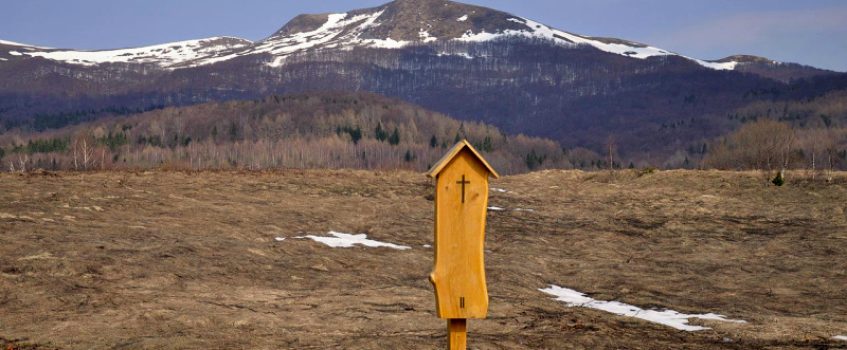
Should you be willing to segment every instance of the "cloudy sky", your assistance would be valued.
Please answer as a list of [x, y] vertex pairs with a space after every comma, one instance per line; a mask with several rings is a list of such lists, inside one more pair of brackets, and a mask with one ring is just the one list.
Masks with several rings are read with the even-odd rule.
[[[617, 37], [646, 43], [690, 56], [706, 59], [715, 59], [739, 53], [759, 55], [782, 61], [795, 62], [847, 72], [847, 0], [713, 0], [709, 1], [681, 0], [468, 0], [464, 2], [495, 8], [539, 21], [563, 30], [585, 35]], [[98, 49], [139, 46], [181, 40], [223, 35], [235, 36], [256, 40], [266, 37], [294, 16], [301, 13], [343, 12], [347, 10], [378, 5], [388, 0], [328, 0], [324, 1], [266, 0], [118, 0], [30, 0], [4, 2], [0, 15], [0, 39], [63, 48]]]

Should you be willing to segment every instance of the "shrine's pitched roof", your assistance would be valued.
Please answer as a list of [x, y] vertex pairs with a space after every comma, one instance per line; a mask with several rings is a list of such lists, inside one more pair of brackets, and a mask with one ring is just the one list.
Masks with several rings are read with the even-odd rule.
[[499, 175], [488, 163], [470, 143], [463, 139], [451, 148], [426, 174], [428, 177], [434, 178], [449, 164], [451, 160], [460, 154], [463, 149], [467, 148], [478, 161], [483, 164], [483, 165], [495, 179], [500, 177]]

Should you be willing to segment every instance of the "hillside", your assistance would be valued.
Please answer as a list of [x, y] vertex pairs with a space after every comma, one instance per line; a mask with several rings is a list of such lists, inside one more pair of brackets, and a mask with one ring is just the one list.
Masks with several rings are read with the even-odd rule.
[[[38, 132], [15, 129], [0, 135], [0, 161], [6, 169], [100, 169], [170, 167], [181, 169], [245, 168], [250, 169], [293, 168], [426, 169], [456, 140], [466, 137], [480, 149], [506, 174], [548, 168], [609, 169], [609, 147], [599, 152], [584, 148], [563, 147], [555, 141], [519, 135], [511, 136], [486, 123], [460, 121], [402, 101], [368, 93], [314, 93], [291, 95], [276, 95], [257, 100], [221, 102], [155, 110], [126, 115], [117, 110], [104, 118], [72, 126]], [[791, 98], [757, 101], [710, 119], [728, 132], [713, 137], [687, 138], [670, 157], [635, 156], [625, 151], [626, 139], [608, 137], [604, 148], [610, 146], [615, 167], [712, 168], [744, 170], [755, 169], [777, 170], [782, 167], [825, 172], [847, 168], [847, 93], [837, 90], [814, 98], [797, 99]], [[704, 120], [691, 118], [661, 124], [653, 137], [703, 133]], [[89, 162], [73, 161], [74, 151], [81, 157], [83, 140], [88, 140]], [[61, 124], [63, 116], [40, 116], [37, 125]]]
[[316, 93], [310, 94], [275, 96], [249, 101], [216, 102], [176, 108], [168, 108], [127, 116], [116, 116], [40, 133], [10, 132], [0, 135], [0, 160], [10, 168], [23, 169], [41, 168], [53, 170], [64, 169], [82, 170], [163, 167], [181, 169], [215, 169], [238, 168], [244, 169], [317, 168], [402, 169], [425, 170], [441, 157], [447, 148], [462, 139], [468, 139], [503, 173], [515, 173], [535, 169], [570, 166], [561, 148], [555, 141], [525, 136], [507, 136], [495, 127], [477, 122], [462, 122], [408, 103], [368, 93]]
[[[270, 172], [129, 172], [61, 173], [56, 176], [22, 176], [0, 172], [0, 345], [14, 338], [21, 348], [95, 349], [110, 348], [442, 349], [446, 348], [445, 322], [435, 316], [433, 288], [427, 279], [433, 265], [431, 181], [417, 172], [320, 171]], [[839, 349], [846, 345], [833, 337], [847, 332], [847, 215], [847, 174], [840, 173], [832, 183], [806, 181], [792, 172], [787, 187], [771, 187], [762, 173], [676, 171], [652, 173], [620, 172], [612, 183], [605, 174], [570, 171], [545, 171], [493, 180], [490, 205], [503, 209], [488, 211], [486, 263], [490, 304], [489, 319], [470, 321], [469, 346], [480, 349]], [[571, 307], [539, 289], [566, 287], [600, 300], [612, 300], [646, 309], [669, 309], [689, 314], [716, 313], [745, 323], [690, 319], [687, 323], [711, 328], [693, 332], [584, 307]], [[305, 236], [327, 238], [331, 232], [367, 235], [368, 239], [409, 247], [404, 250], [362, 247], [334, 248]]]
[[[657, 166], [667, 163], [678, 152], [733, 130], [722, 118], [736, 109], [760, 101], [808, 98], [847, 88], [847, 75], [748, 55], [733, 56], [719, 60], [698, 59], [626, 39], [593, 37], [560, 30], [516, 15], [482, 7], [441, 0], [399, 0], [374, 8], [337, 13], [298, 16], [263, 40], [255, 42], [229, 37], [217, 37], [138, 48], [90, 52], [66, 49], [53, 49], [6, 42], [0, 44], [0, 122], [7, 128], [53, 128], [106, 116], [215, 101], [262, 98], [266, 96], [318, 91], [368, 91], [408, 101], [461, 120], [487, 123], [510, 135], [523, 134], [549, 138], [568, 148], [585, 147], [601, 154], [609, 137], [618, 141], [621, 157]], [[697, 130], [662, 130], [662, 126], [683, 122], [694, 121]], [[44, 118], [61, 121], [47, 126], [37, 121]]]
[[[816, 171], [836, 169], [847, 169], [847, 91], [838, 90], [833, 92], [812, 98], [793, 100], [787, 99], [755, 102], [727, 114], [723, 121], [735, 131], [701, 144], [692, 143], [686, 151], [677, 153], [676, 164], [668, 164], [669, 167], [678, 166], [687, 159], [689, 166], [696, 164], [707, 167], [714, 167], [726, 169], [771, 169], [782, 166], [774, 164], [770, 167], [763, 165], [762, 157], [770, 157], [787, 167], [805, 169]], [[681, 124], [667, 126], [672, 129], [678, 128], [683, 129], [697, 126]]]

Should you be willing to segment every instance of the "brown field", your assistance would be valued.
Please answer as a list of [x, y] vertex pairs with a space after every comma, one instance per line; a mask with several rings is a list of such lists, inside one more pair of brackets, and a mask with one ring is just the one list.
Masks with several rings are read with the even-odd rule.
[[[0, 175], [0, 346], [5, 348], [128, 349], [445, 349], [445, 322], [435, 317], [433, 292], [427, 278], [432, 265], [432, 219], [431, 184], [423, 175], [409, 172], [323, 171], [259, 173], [221, 172], [125, 172]], [[612, 181], [608, 173], [546, 171], [498, 179], [490, 202], [507, 210], [489, 212], [486, 261], [491, 305], [488, 319], [470, 321], [470, 349], [812, 349], [847, 348], [847, 343], [830, 338], [847, 332], [847, 174], [837, 174], [832, 182], [804, 180], [790, 173], [786, 187], [770, 186], [762, 174], [712, 171], [619, 172]], [[643, 307], [667, 308], [690, 313], [714, 312], [749, 322], [745, 324], [691, 320], [714, 329], [690, 332], [585, 308], [571, 308], [538, 290], [552, 284], [575, 289], [602, 300], [616, 300]], [[372, 239], [411, 246], [406, 252], [384, 248], [332, 248], [297, 236], [330, 232], [367, 233]]]

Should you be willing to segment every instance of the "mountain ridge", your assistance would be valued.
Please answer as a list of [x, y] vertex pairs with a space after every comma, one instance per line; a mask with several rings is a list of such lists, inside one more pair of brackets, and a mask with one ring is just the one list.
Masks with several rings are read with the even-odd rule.
[[[627, 39], [585, 36], [562, 31], [529, 19], [485, 7], [444, 0], [396, 0], [379, 6], [340, 13], [298, 14], [270, 36], [258, 41], [229, 36], [221, 36], [118, 49], [90, 50], [56, 49], [0, 40], [0, 45], [20, 47], [23, 51], [10, 50], [7, 55], [38, 57], [70, 64], [87, 65], [123, 63], [155, 64], [166, 69], [188, 68], [218, 63], [249, 55], [272, 54], [268, 65], [278, 67], [285, 56], [311, 49], [344, 49], [350, 46], [367, 46], [381, 48], [397, 48], [440, 41], [487, 41], [509, 36], [522, 36], [547, 40], [562, 45], [586, 45], [602, 51], [642, 59], [656, 56], [673, 55], [685, 58], [711, 69], [733, 70], [740, 65], [769, 63], [773, 65], [782, 63], [750, 55], [733, 55], [717, 60], [697, 59]], [[800, 64], [809, 72], [822, 73], [826, 70]], [[220, 45], [211, 45], [222, 41], [226, 42]], [[15, 57], [4, 57], [6, 61]], [[754, 74], [761, 70], [753, 70]]]

